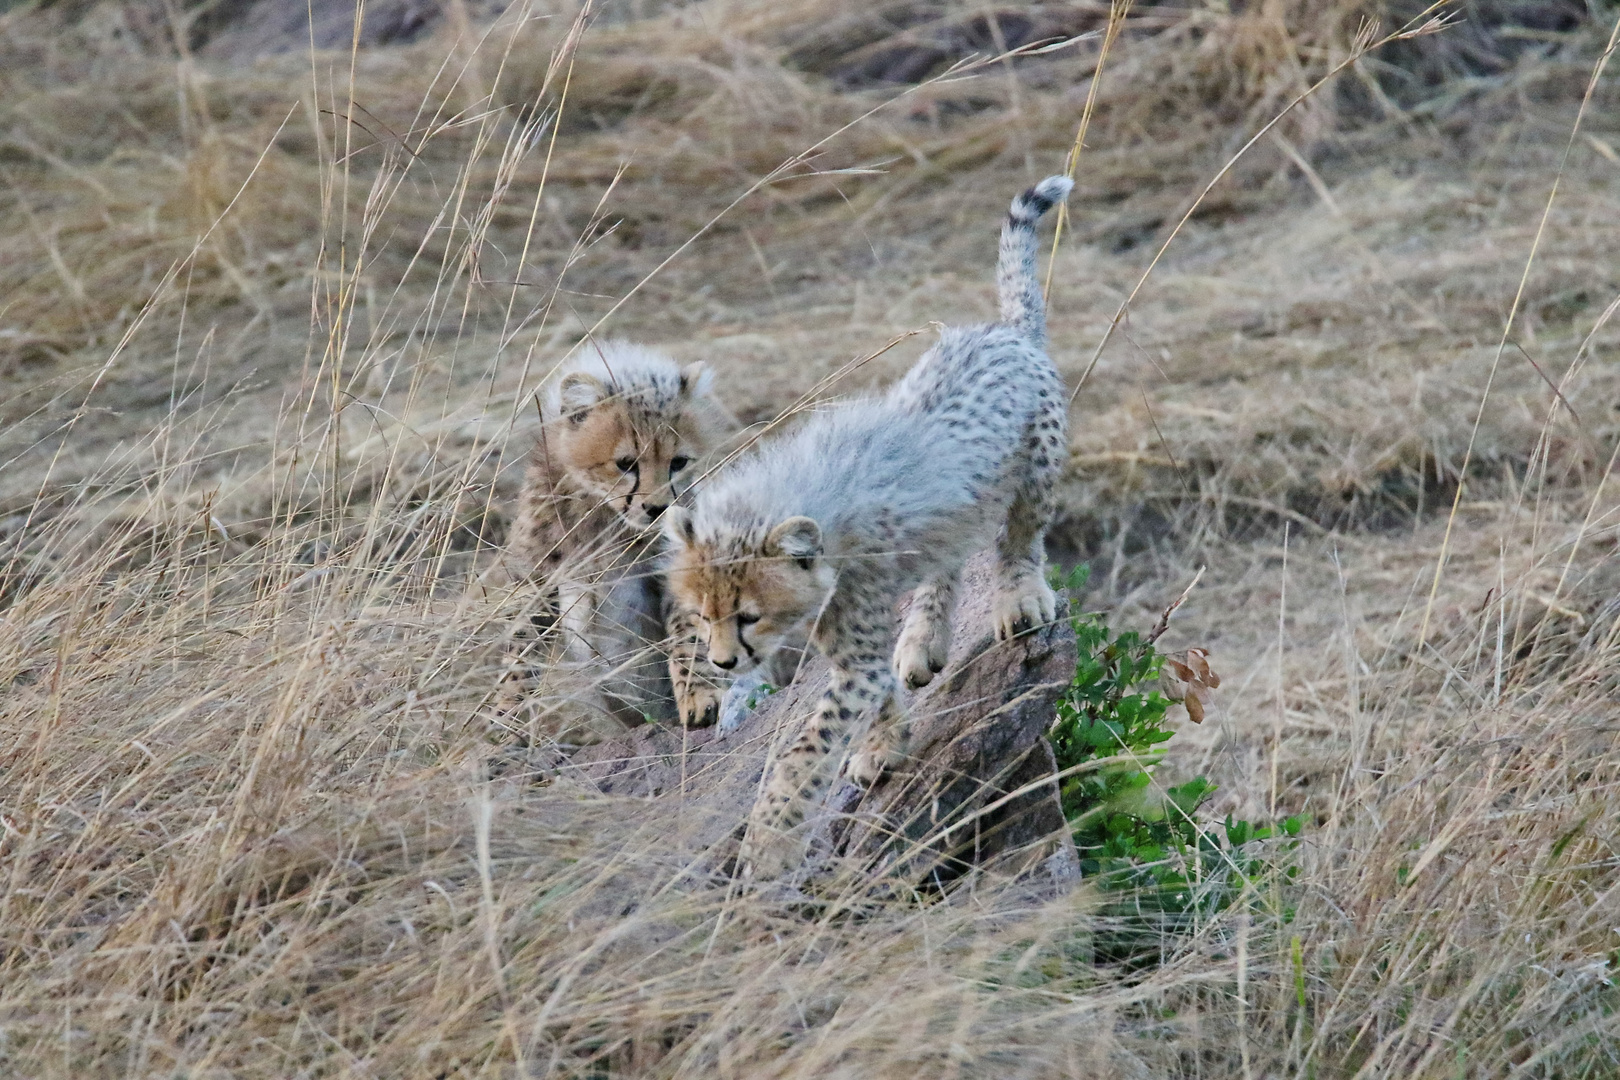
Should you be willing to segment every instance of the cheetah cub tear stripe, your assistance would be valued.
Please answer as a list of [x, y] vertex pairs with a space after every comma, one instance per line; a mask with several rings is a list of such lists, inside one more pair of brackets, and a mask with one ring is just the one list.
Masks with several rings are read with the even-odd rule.
[[[946, 662], [958, 576], [966, 557], [993, 544], [996, 554], [995, 633], [1003, 639], [1055, 618], [1055, 598], [1044, 578], [1044, 535], [1052, 516], [1052, 489], [1067, 456], [1066, 401], [1062, 380], [1045, 351], [1045, 311], [1036, 274], [1036, 224], [1046, 211], [1067, 197], [1073, 181], [1054, 175], [1015, 198], [1001, 230], [997, 276], [1001, 322], [950, 329], [889, 392], [821, 411], [794, 433], [767, 443], [698, 490], [691, 510], [675, 506], [666, 516], [670, 585], [675, 606], [692, 614], [713, 665], [738, 676], [768, 662], [782, 645], [807, 636], [832, 664], [832, 682], [801, 734], [776, 761], [747, 827], [742, 860], [756, 878], [778, 874], [802, 861], [801, 824], [831, 781], [852, 737], [870, 729], [847, 769], [855, 781], [869, 784], [906, 755], [908, 719], [897, 687], [926, 685]], [[897, 638], [892, 612], [897, 599], [910, 590], [913, 600]]]

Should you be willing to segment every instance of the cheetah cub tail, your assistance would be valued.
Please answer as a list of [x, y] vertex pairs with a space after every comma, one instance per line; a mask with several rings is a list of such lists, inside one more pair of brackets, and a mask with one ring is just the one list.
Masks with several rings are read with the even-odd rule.
[[997, 275], [1002, 322], [1020, 331], [1035, 345], [1044, 349], [1046, 344], [1045, 305], [1037, 273], [1037, 249], [1036, 226], [1042, 216], [1053, 206], [1064, 201], [1073, 187], [1073, 180], [1064, 175], [1054, 175], [1043, 180], [1014, 198], [1001, 232]]

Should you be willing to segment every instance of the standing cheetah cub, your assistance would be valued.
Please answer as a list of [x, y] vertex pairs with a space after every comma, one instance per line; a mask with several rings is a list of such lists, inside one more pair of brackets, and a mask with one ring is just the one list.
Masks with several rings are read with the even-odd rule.
[[[520, 573], [540, 587], [543, 605], [518, 631], [532, 636], [537, 626], [557, 625], [561, 655], [537, 665], [532, 642], [512, 657], [502, 697], [506, 710], [527, 696], [545, 668], [570, 670], [583, 685], [555, 687], [579, 715], [553, 725], [567, 741], [597, 741], [649, 716], [667, 715], [671, 688], [682, 720], [702, 723], [714, 716], [723, 690], [696, 668], [701, 648], [690, 624], [670, 615], [657, 559], [655, 523], [700, 472], [698, 465], [738, 429], [736, 420], [714, 395], [711, 372], [700, 362], [683, 367], [657, 351], [629, 343], [589, 345], [550, 381], [541, 402], [541, 433], [528, 461], [510, 553]], [[659, 644], [668, 640], [668, 682]]]
[[[874, 725], [862, 748], [849, 762], [850, 778], [869, 784], [904, 757], [908, 722], [896, 685], [923, 686], [946, 664], [957, 579], [967, 556], [994, 543], [997, 555], [996, 634], [1002, 639], [1055, 618], [1055, 596], [1044, 580], [1044, 533], [1052, 517], [1051, 490], [1067, 456], [1064, 383], [1047, 355], [1044, 304], [1036, 277], [1036, 222], [1068, 194], [1073, 181], [1056, 175], [1015, 198], [1001, 232], [998, 271], [1001, 323], [943, 330], [939, 341], [888, 393], [821, 412], [795, 433], [762, 448], [699, 490], [693, 509], [676, 508], [666, 516], [671, 587], [675, 603], [699, 616], [712, 664], [737, 675], [767, 661], [781, 644], [805, 633], [832, 664], [832, 682], [803, 733], [778, 759], [750, 818], [741, 856], [756, 876], [773, 876], [799, 863], [804, 844], [790, 835], [829, 781], [847, 743], [859, 727]], [[896, 643], [893, 605], [909, 589], [913, 598]]]

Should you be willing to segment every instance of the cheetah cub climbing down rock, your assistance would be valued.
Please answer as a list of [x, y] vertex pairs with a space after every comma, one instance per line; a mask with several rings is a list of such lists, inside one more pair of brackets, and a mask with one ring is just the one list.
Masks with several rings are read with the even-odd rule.
[[[757, 877], [781, 873], [801, 860], [804, 840], [793, 833], [835, 773], [834, 767], [857, 729], [873, 726], [847, 770], [856, 782], [871, 783], [905, 756], [908, 722], [896, 684], [925, 685], [946, 663], [958, 575], [968, 555], [994, 544], [998, 590], [994, 611], [995, 633], [1002, 639], [1055, 618], [1055, 596], [1044, 580], [1044, 534], [1052, 516], [1052, 489], [1067, 456], [1064, 384], [1047, 355], [1044, 304], [1036, 277], [1036, 223], [1049, 208], [1067, 197], [1073, 181], [1056, 175], [1015, 198], [1001, 232], [998, 271], [1000, 323], [948, 329], [902, 380], [881, 397], [856, 400], [818, 414], [794, 434], [761, 447], [699, 490], [692, 509], [674, 508], [665, 516], [674, 604], [696, 614], [711, 663], [736, 676], [768, 661], [782, 644], [807, 635], [831, 663], [832, 683], [803, 732], [778, 759], [750, 818], [741, 856]], [[896, 641], [893, 605], [909, 589], [913, 599]]]
[[540, 712], [541, 725], [566, 742], [591, 742], [615, 735], [646, 717], [667, 718], [672, 690], [681, 717], [700, 722], [716, 713], [724, 686], [700, 669], [701, 649], [690, 624], [671, 616], [657, 558], [658, 520], [702, 470], [700, 464], [737, 431], [737, 422], [714, 393], [712, 374], [701, 362], [683, 366], [653, 349], [620, 342], [589, 343], [550, 380], [541, 398], [541, 434], [529, 457], [508, 563], [537, 590], [535, 607], [517, 628], [502, 689], [501, 710], [509, 714], [526, 705]]

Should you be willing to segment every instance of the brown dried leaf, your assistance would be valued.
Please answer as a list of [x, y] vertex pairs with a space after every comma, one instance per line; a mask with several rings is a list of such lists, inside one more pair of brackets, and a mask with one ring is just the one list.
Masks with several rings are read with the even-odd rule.
[[1207, 650], [1195, 647], [1181, 652], [1165, 654], [1161, 671], [1161, 691], [1168, 700], [1182, 703], [1186, 708], [1190, 719], [1197, 724], [1203, 721], [1210, 692], [1221, 685], [1220, 676], [1209, 666]]

